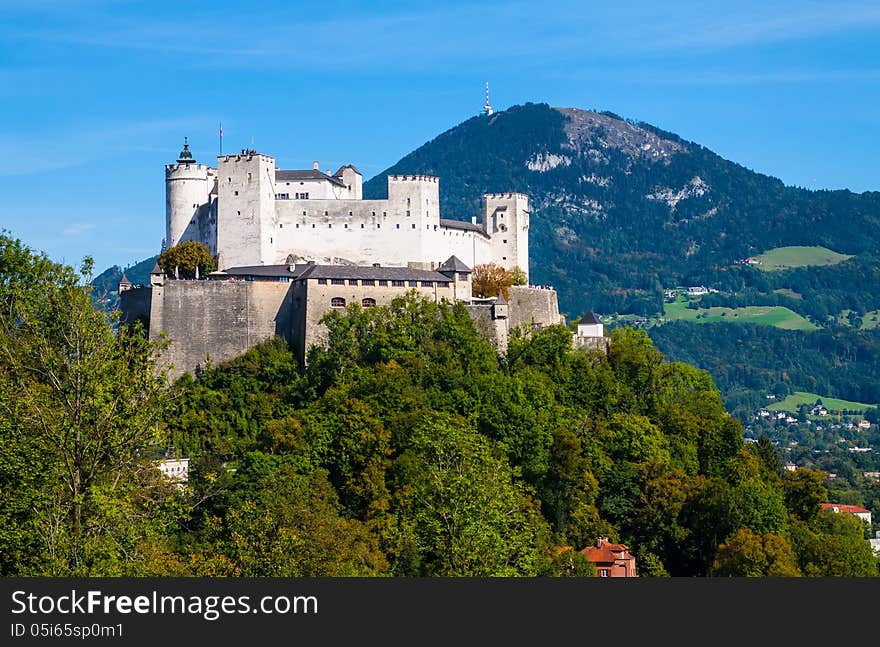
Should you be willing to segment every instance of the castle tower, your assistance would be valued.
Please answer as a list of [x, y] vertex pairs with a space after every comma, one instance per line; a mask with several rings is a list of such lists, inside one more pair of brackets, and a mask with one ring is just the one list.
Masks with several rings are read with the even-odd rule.
[[218, 157], [217, 179], [218, 183], [217, 242], [220, 257], [218, 269], [240, 266], [275, 264], [275, 252], [277, 243], [275, 201], [275, 159], [271, 156], [248, 150], [236, 155], [226, 155]]
[[184, 139], [184, 145], [176, 162], [165, 166], [166, 198], [166, 225], [165, 248], [170, 248], [181, 242], [191, 240], [199, 240], [199, 231], [197, 219], [198, 212], [209, 200], [208, 167], [197, 163], [189, 149], [187, 138]]
[[387, 179], [388, 183], [388, 212], [402, 216], [402, 228], [413, 235], [409, 238], [400, 242], [409, 246], [407, 252], [412, 260], [423, 260], [432, 258], [434, 254], [424, 233], [436, 230], [440, 223], [439, 180], [436, 176], [418, 175], [389, 175]]
[[525, 273], [527, 281], [529, 276], [528, 259], [529, 200], [526, 195], [519, 193], [485, 194], [482, 199], [483, 207], [483, 225], [486, 232], [490, 237], [490, 261], [507, 269], [519, 268]]

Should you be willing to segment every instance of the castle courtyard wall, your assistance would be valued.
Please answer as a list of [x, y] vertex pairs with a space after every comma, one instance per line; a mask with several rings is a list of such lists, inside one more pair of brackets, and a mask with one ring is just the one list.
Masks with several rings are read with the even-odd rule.
[[153, 286], [150, 333], [150, 340], [158, 340], [163, 335], [172, 343], [162, 354], [160, 365], [170, 368], [172, 378], [205, 366], [208, 361], [215, 364], [235, 358], [259, 343], [277, 335], [291, 340], [291, 307], [290, 284], [285, 282], [202, 281], [166, 280], [163, 284]]
[[511, 286], [509, 303], [510, 307], [509, 325], [511, 329], [521, 326], [542, 328], [547, 326], [564, 323], [564, 318], [559, 315], [557, 296], [555, 290], [520, 286]]

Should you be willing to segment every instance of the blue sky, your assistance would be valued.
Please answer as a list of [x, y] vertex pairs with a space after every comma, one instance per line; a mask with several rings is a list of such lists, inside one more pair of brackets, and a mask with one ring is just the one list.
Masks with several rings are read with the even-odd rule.
[[875, 149], [880, 140], [880, 1], [754, 1], [478, 2], [294, 2], [286, 1], [186, 3], [95, 0], [0, 0], [0, 227], [57, 260], [76, 264], [86, 253], [94, 256], [98, 270], [113, 264], [126, 265], [157, 252], [164, 234], [164, 164], [174, 159], [186, 134], [197, 158], [209, 160], [218, 153], [217, 126], [222, 121], [226, 151], [251, 146], [276, 156], [281, 168], [308, 168], [316, 158], [324, 169], [352, 161], [369, 178], [426, 141], [480, 111], [485, 80], [491, 83], [493, 104], [499, 109], [528, 101], [607, 110], [665, 128], [748, 167], [802, 187], [880, 190], [880, 170]]

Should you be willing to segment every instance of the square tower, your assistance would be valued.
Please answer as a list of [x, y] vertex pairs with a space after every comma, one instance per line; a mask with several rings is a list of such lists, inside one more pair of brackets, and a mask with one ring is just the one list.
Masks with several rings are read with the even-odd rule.
[[489, 249], [489, 261], [508, 269], [520, 268], [525, 274], [528, 281], [529, 273], [528, 233], [530, 212], [528, 197], [520, 193], [499, 193], [497, 194], [485, 194], [482, 199], [483, 225], [486, 233], [490, 236]]
[[275, 158], [252, 151], [244, 151], [240, 154], [218, 157], [217, 181], [218, 186], [217, 235], [218, 269], [239, 266], [270, 264], [275, 262], [276, 233], [275, 194]]

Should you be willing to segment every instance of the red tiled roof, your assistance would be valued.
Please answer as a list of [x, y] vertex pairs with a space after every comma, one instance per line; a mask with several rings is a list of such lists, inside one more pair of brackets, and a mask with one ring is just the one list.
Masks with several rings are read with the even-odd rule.
[[579, 551], [582, 554], [592, 563], [613, 563], [617, 560], [623, 558], [630, 558], [627, 554], [628, 549], [626, 545], [611, 543], [604, 539], [598, 539], [596, 546], [589, 546]]
[[849, 513], [850, 514], [860, 514], [869, 513], [870, 511], [862, 507], [853, 505], [828, 503], [821, 503], [820, 506], [823, 509]]

